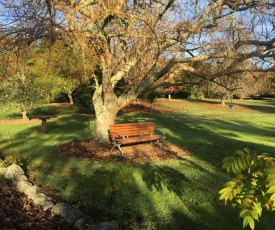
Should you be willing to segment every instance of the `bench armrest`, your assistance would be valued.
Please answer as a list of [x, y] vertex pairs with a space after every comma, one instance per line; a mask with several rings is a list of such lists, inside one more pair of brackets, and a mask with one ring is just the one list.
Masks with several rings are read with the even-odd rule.
[[125, 139], [125, 136], [119, 133], [115, 132], [120, 138]]

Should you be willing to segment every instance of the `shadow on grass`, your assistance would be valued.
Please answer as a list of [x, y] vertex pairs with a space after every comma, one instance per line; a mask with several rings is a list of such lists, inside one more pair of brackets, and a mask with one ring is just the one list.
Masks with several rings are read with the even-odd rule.
[[[272, 114], [274, 114], [275, 108], [275, 101], [274, 99], [262, 100], [244, 99], [243, 100], [233, 99], [233, 101], [232, 102], [227, 101], [226, 104], [229, 105], [227, 104], [239, 105], [252, 110], [259, 111], [263, 113]], [[216, 100], [210, 100], [204, 99], [206, 100], [201, 100], [200, 102], [211, 104], [215, 104], [217, 105], [221, 102], [219, 102]]]
[[[238, 210], [226, 207], [217, 200], [219, 191], [227, 177], [220, 169], [221, 159], [238, 149], [249, 146], [257, 150], [272, 153], [275, 149], [274, 144], [266, 145], [253, 141], [249, 142], [241, 140], [241, 135], [254, 135], [259, 134], [267, 138], [274, 139], [274, 132], [272, 128], [266, 127], [255, 127], [251, 122], [235, 121], [211, 120], [205, 118], [192, 116], [180, 113], [152, 115], [125, 115], [117, 119], [122, 122], [153, 121], [157, 129], [167, 132], [167, 141], [186, 147], [191, 153], [191, 157], [172, 162], [136, 164], [108, 163], [97, 163], [65, 157], [55, 155], [54, 146], [75, 139], [84, 139], [90, 136], [92, 119], [88, 116], [81, 116], [74, 114], [60, 117], [55, 121], [48, 123], [48, 133], [41, 135], [38, 126], [28, 127], [14, 136], [10, 143], [1, 138], [0, 145], [4, 147], [4, 151], [10, 149], [19, 149], [21, 156], [29, 161], [28, 171], [33, 173], [37, 183], [49, 186], [68, 201], [74, 203], [79, 203], [85, 208], [87, 212], [98, 220], [114, 219], [118, 220], [121, 226], [126, 229], [179, 229], [194, 230], [209, 229], [213, 230], [223, 228], [224, 230], [241, 229], [242, 224], [238, 216]], [[258, 229], [272, 229], [271, 222], [260, 221]]]
[[264, 100], [253, 102], [253, 100], [249, 102], [251, 103], [244, 104], [237, 101], [236, 100], [235, 104], [240, 105], [241, 105], [250, 109], [258, 111], [265, 113], [267, 113], [274, 114], [275, 106], [275, 100]]
[[[165, 165], [160, 166], [148, 165], [146, 166], [145, 166], [143, 171], [147, 172], [146, 173], [145, 175], [144, 173], [142, 178], [143, 180], [146, 184], [148, 188], [152, 190], [154, 187], [157, 191], [161, 192], [163, 189], [162, 185], [165, 184], [166, 188], [170, 191], [180, 196], [183, 192], [185, 186], [184, 185], [189, 182], [189, 179], [182, 173], [177, 170], [172, 168]], [[142, 165], [141, 168], [143, 168]]]
[[3, 114], [1, 114], [2, 119], [9, 119], [7, 120], [14, 119], [22, 119], [22, 116], [19, 111], [18, 113], [16, 112], [13, 113]]

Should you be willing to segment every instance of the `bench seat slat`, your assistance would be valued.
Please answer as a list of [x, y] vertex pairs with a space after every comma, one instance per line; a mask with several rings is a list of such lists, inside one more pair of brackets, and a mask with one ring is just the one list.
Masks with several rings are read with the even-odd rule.
[[114, 140], [118, 143], [123, 144], [132, 144], [144, 142], [150, 142], [158, 140], [163, 139], [166, 137], [162, 135], [153, 135], [151, 136], [147, 136], [135, 137], [123, 139], [122, 138]]

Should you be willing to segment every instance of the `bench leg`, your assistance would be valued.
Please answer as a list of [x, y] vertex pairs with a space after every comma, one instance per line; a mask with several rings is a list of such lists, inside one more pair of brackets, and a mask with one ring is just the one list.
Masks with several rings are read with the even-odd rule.
[[157, 139], [155, 142], [162, 150], [162, 147]]
[[120, 146], [119, 144], [117, 147], [120, 152], [122, 157], [124, 157], [124, 155]]
[[46, 133], [47, 128], [46, 127], [46, 119], [42, 119], [41, 129], [41, 133]]
[[113, 146], [110, 152], [110, 155], [115, 147], [116, 148], [120, 151], [122, 157], [124, 157], [123, 151], [122, 150], [120, 146], [120, 144], [114, 143], [113, 142]]
[[110, 154], [111, 154], [115, 146], [113, 143], [112, 149], [111, 147]]

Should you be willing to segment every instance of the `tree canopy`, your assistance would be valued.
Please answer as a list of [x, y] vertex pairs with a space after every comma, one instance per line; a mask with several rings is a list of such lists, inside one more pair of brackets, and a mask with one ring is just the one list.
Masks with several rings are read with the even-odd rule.
[[[134, 100], [151, 86], [165, 81], [168, 77], [180, 75], [183, 71], [188, 72], [197, 77], [213, 82], [223, 76], [233, 78], [239, 73], [246, 71], [274, 71], [274, 43], [275, 39], [274, 22], [274, 12], [275, 3], [270, 0], [259, 1], [255, 0], [242, 1], [222, 0], [213, 1], [199, 0], [194, 1], [184, 0], [20, 0], [14, 1], [0, 0], [1, 20], [1, 45], [4, 50], [19, 49], [24, 46], [38, 45], [42, 39], [47, 39], [50, 46], [59, 40], [67, 40], [80, 51], [85, 75], [94, 81], [95, 91], [92, 99], [96, 115], [96, 121], [92, 137], [95, 141], [105, 143], [108, 139], [108, 131], [109, 124], [114, 122], [118, 111]], [[211, 64], [211, 71], [202, 68], [198, 69], [194, 68], [196, 63]], [[248, 67], [244, 62], [248, 60], [253, 64]]]

